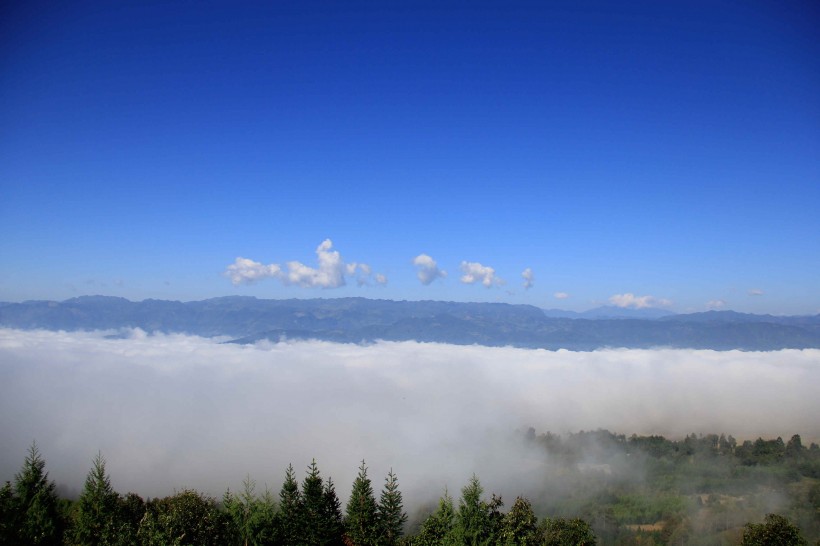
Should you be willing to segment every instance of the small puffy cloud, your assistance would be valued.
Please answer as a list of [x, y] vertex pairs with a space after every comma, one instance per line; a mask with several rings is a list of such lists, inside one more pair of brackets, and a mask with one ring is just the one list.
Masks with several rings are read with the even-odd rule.
[[756, 289], [751, 289], [748, 291], [748, 295], [753, 296], [762, 296], [765, 292], [761, 289], [754, 288]]
[[612, 305], [622, 308], [643, 309], [648, 308], [665, 307], [671, 305], [671, 301], [664, 299], [659, 299], [649, 295], [641, 296], [636, 296], [632, 293], [625, 293], [611, 296], [608, 301]]
[[424, 254], [420, 254], [413, 259], [413, 263], [417, 269], [417, 277], [423, 285], [428, 285], [438, 278], [446, 278], [447, 272], [438, 268], [436, 261], [428, 255]]
[[520, 274], [524, 280], [523, 286], [526, 290], [530, 289], [534, 283], [534, 276], [531, 268], [527, 268]]
[[268, 277], [278, 277], [281, 273], [281, 269], [279, 265], [275, 264], [266, 265], [246, 258], [237, 257], [234, 263], [230, 265], [226, 268], [225, 275], [229, 277], [234, 285], [237, 285], [245, 283], [249, 284]]
[[388, 280], [386, 276], [384, 275], [379, 273], [374, 276], [374, 279], [377, 284], [383, 286], [387, 284]]
[[494, 285], [501, 285], [505, 282], [500, 278], [495, 276], [495, 270], [491, 267], [483, 265], [477, 262], [470, 262], [462, 261], [460, 267], [463, 274], [460, 278], [461, 283], [469, 284], [480, 283], [489, 289]]
[[712, 310], [717, 310], [722, 309], [726, 306], [726, 302], [723, 300], [718, 299], [716, 300], [711, 300], [706, 303], [706, 308]]
[[316, 249], [318, 267], [312, 267], [297, 261], [290, 261], [286, 263], [284, 268], [278, 264], [270, 264], [266, 265], [243, 257], [236, 258], [235, 262], [226, 268], [225, 275], [230, 278], [234, 285], [251, 283], [266, 278], [276, 278], [286, 285], [297, 285], [303, 287], [337, 288], [346, 285], [346, 276], [351, 277], [357, 275], [358, 270], [357, 284], [362, 285], [369, 284], [368, 279], [373, 274], [369, 265], [355, 262], [345, 263], [339, 252], [332, 249], [332, 240], [326, 239]]
[[555, 292], [554, 294], [554, 298], [561, 300], [566, 299], [570, 297], [568, 293], [564, 292]]

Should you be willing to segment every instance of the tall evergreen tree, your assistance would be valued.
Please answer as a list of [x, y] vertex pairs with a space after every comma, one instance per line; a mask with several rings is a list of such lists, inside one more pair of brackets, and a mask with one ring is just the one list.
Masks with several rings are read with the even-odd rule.
[[302, 499], [292, 464], [289, 464], [286, 471], [286, 476], [279, 495], [280, 507], [278, 518], [279, 543], [287, 545], [296, 545], [301, 543], [300, 541], [303, 525], [303, 506]]
[[266, 489], [265, 494], [259, 499], [255, 493], [255, 483], [248, 475], [244, 481], [242, 493], [234, 494], [229, 491], [223, 496], [223, 506], [231, 522], [232, 533], [236, 539], [236, 545], [245, 546], [267, 544], [273, 541], [275, 537], [275, 506], [270, 491]]
[[324, 486], [321, 527], [320, 543], [329, 546], [342, 546], [344, 543], [344, 527], [341, 508], [341, 503], [336, 493], [334, 483], [329, 476]]
[[378, 544], [380, 534], [377, 507], [370, 479], [367, 476], [367, 468], [363, 459], [356, 478], [353, 483], [351, 494], [346, 507], [345, 529], [348, 537], [355, 546], [374, 546]]
[[455, 512], [452, 498], [446, 490], [444, 496], [440, 498], [437, 510], [426, 519], [423, 524], [419, 533], [413, 541], [413, 544], [417, 544], [421, 546], [434, 546], [455, 545], [459, 543], [454, 536], [455, 520]]
[[493, 533], [493, 520], [491, 513], [490, 506], [482, 499], [483, 489], [478, 478], [474, 474], [467, 485], [463, 488], [456, 517], [456, 531], [464, 544], [471, 546], [484, 544], [491, 540]]
[[105, 460], [99, 452], [93, 461], [93, 466], [86, 479], [83, 491], [77, 502], [74, 520], [70, 534], [72, 542], [79, 545], [101, 545], [118, 544], [122, 535], [120, 512], [120, 497], [113, 489], [105, 469]]
[[344, 531], [341, 512], [341, 504], [336, 494], [332, 480], [328, 479], [326, 485], [322, 477], [314, 459], [307, 469], [307, 475], [302, 484], [302, 496], [303, 518], [300, 543], [310, 546], [329, 546], [342, 544]]
[[378, 509], [379, 522], [381, 531], [382, 542], [388, 546], [392, 546], [396, 544], [399, 539], [403, 534], [403, 529], [404, 525], [407, 520], [407, 515], [403, 510], [403, 504], [402, 495], [398, 488], [398, 482], [396, 477], [391, 468], [386, 479], [384, 488], [381, 493]]
[[14, 494], [14, 502], [16, 514], [16, 525], [19, 539], [23, 544], [42, 545], [60, 544], [62, 540], [63, 522], [58, 510], [58, 499], [55, 493], [55, 484], [48, 480], [48, 475], [45, 471], [45, 463], [39, 451], [35, 441], [30, 448], [22, 469], [15, 477]]
[[303, 519], [300, 532], [301, 532], [302, 541], [309, 546], [317, 546], [321, 544], [320, 539], [321, 514], [324, 501], [324, 495], [323, 480], [320, 475], [315, 459], [313, 459], [307, 470], [307, 474], [302, 483], [302, 493]]
[[0, 544], [15, 544], [16, 538], [18, 513], [16, 499], [14, 495], [14, 491], [10, 482], [6, 481], [2, 488], [0, 488]]

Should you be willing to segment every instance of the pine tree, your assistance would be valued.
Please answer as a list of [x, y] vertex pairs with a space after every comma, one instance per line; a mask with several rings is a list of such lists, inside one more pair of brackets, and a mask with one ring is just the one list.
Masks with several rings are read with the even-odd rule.
[[474, 474], [467, 485], [463, 488], [456, 519], [456, 531], [465, 545], [477, 545], [482, 544], [491, 538], [493, 533], [493, 525], [489, 505], [482, 500], [483, 488]]
[[14, 503], [17, 514], [17, 532], [22, 543], [40, 545], [60, 544], [62, 536], [63, 525], [58, 508], [58, 499], [55, 493], [55, 483], [48, 481], [48, 474], [44, 471], [45, 463], [41, 456], [36, 444], [33, 442], [20, 473], [15, 476], [14, 495]]
[[344, 543], [344, 527], [341, 509], [341, 504], [335, 491], [335, 487], [331, 478], [329, 476], [324, 486], [323, 497], [323, 502], [321, 514], [320, 537], [320, 544], [331, 546], [342, 546]]
[[379, 531], [377, 506], [370, 480], [367, 476], [367, 468], [363, 459], [356, 478], [353, 483], [350, 497], [346, 509], [345, 527], [349, 538], [355, 546], [376, 546], [379, 541]]
[[323, 480], [320, 475], [315, 459], [313, 459], [307, 470], [307, 475], [304, 479], [302, 485], [302, 493], [303, 519], [300, 531], [303, 542], [309, 546], [317, 546], [321, 544], [320, 539], [320, 528], [322, 508], [324, 503], [324, 495]]
[[6, 481], [2, 488], [0, 488], [0, 544], [12, 544], [16, 542], [16, 536], [18, 513], [16, 499], [14, 495], [14, 490], [10, 482]]
[[279, 495], [280, 502], [279, 519], [279, 538], [281, 544], [292, 545], [300, 544], [300, 540], [303, 526], [303, 504], [298, 484], [295, 478], [294, 470], [292, 465], [288, 465], [286, 472], [286, 477]]
[[426, 519], [423, 524], [419, 533], [413, 543], [422, 546], [428, 546], [451, 545], [459, 544], [454, 536], [455, 518], [455, 512], [452, 497], [451, 498], [446, 490], [444, 496], [440, 498], [437, 510]]
[[93, 466], [86, 479], [83, 491], [77, 502], [77, 508], [70, 539], [76, 544], [89, 545], [117, 544], [121, 535], [121, 524], [119, 515], [120, 497], [113, 489], [105, 469], [105, 460], [99, 452], [93, 461]]
[[379, 522], [381, 531], [382, 542], [388, 546], [394, 546], [403, 534], [404, 523], [407, 521], [407, 515], [403, 510], [402, 494], [398, 489], [398, 482], [396, 477], [391, 468], [381, 494], [378, 509]]
[[260, 501], [255, 494], [256, 483], [248, 475], [243, 482], [243, 491], [238, 494], [233, 494], [228, 490], [223, 497], [223, 507], [231, 522], [232, 532], [237, 537], [237, 544], [244, 546], [263, 544], [272, 533], [272, 516], [273, 510], [272, 499], [268, 490], [265, 497]]

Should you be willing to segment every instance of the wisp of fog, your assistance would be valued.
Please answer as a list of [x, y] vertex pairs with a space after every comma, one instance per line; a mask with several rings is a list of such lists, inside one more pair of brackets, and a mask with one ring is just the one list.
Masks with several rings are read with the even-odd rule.
[[0, 481], [14, 478], [33, 439], [45, 456], [51, 478], [69, 490], [79, 491], [97, 451], [105, 456], [115, 489], [147, 496], [165, 495], [189, 486], [219, 497], [228, 487], [236, 489], [247, 474], [277, 493], [289, 462], [300, 472], [314, 457], [324, 476], [332, 476], [344, 500], [362, 458], [367, 461], [376, 489], [391, 467], [397, 474], [408, 502], [439, 496], [445, 486], [456, 492], [476, 472], [488, 490], [507, 490], [537, 458], [514, 439], [514, 431], [528, 427], [560, 433], [606, 428], [617, 433], [660, 434], [677, 438], [688, 433], [726, 433], [745, 438], [803, 435], [804, 441], [820, 439], [820, 350], [757, 352], [657, 349], [578, 352], [400, 342], [361, 345], [308, 341], [261, 342], [254, 345], [223, 344], [216, 340], [184, 335], [148, 335], [138, 330], [114, 337], [101, 332], [55, 332], [0, 329]]

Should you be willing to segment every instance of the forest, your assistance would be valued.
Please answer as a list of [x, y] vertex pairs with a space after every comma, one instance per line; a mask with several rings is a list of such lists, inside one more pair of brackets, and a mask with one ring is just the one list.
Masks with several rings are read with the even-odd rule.
[[92, 544], [379, 545], [444, 545], [731, 544], [820, 544], [820, 448], [815, 442], [805, 447], [799, 437], [737, 441], [730, 435], [689, 435], [676, 441], [659, 436], [627, 436], [603, 430], [565, 434], [540, 433], [531, 428], [515, 432], [514, 440], [542, 455], [543, 465], [533, 471], [530, 493], [516, 497], [507, 510], [500, 494], [486, 494], [478, 476], [473, 475], [456, 496], [445, 488], [436, 505], [413, 507], [412, 518], [405, 507], [397, 476], [391, 469], [378, 493], [363, 460], [344, 505], [331, 478], [323, 476], [315, 460], [310, 462], [301, 481], [292, 465], [288, 466], [279, 493], [259, 489], [249, 475], [237, 491], [227, 490], [219, 500], [189, 488], [162, 498], [144, 499], [135, 493], [121, 494], [113, 489], [102, 454], [95, 456], [78, 499], [59, 496], [36, 443], [32, 444], [18, 473], [0, 489], [0, 544]]

